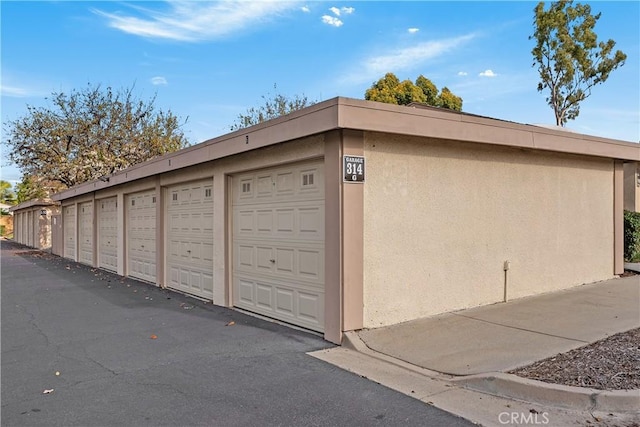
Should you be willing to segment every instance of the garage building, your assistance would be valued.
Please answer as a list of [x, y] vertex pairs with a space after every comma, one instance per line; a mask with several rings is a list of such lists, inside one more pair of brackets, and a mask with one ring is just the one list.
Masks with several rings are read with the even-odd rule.
[[34, 248], [42, 250], [51, 250], [52, 244], [52, 228], [54, 220], [57, 223], [56, 215], [59, 214], [59, 203], [49, 200], [33, 199], [11, 207], [10, 210], [13, 214], [14, 224], [14, 232], [13, 240], [21, 244]]
[[324, 334], [326, 339], [340, 344], [343, 331], [383, 326], [450, 311], [557, 290], [614, 277], [623, 272], [623, 164], [640, 161], [638, 144], [504, 121], [434, 108], [400, 106], [336, 97], [282, 117], [205, 142], [59, 193], [54, 198], [62, 203], [64, 257], [189, 294], [223, 306], [234, 307]]

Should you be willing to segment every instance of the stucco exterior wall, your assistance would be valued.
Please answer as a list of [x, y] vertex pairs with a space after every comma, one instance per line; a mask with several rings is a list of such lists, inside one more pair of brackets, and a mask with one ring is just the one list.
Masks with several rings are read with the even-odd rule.
[[624, 169], [624, 209], [633, 212], [640, 212], [640, 163], [625, 163], [623, 167]]
[[450, 142], [439, 142], [388, 134], [366, 132], [364, 137], [367, 173], [364, 191], [364, 327], [378, 327], [454, 310], [503, 301], [505, 292], [504, 261], [511, 263], [507, 278], [507, 298], [512, 299], [610, 278], [613, 274], [613, 160]]

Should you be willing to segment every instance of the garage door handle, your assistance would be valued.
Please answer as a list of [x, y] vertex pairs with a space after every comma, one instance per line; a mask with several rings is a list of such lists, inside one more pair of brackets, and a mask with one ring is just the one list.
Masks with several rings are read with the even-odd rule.
[[185, 252], [190, 253], [191, 253], [191, 250], [188, 250]]
[[270, 259], [271, 264], [272, 263], [275, 263], [276, 260], [274, 259]]
[[141, 248], [144, 248], [144, 245], [141, 245]]

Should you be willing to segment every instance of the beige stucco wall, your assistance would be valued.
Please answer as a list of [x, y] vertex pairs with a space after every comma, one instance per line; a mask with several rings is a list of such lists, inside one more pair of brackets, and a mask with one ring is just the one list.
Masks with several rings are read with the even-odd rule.
[[452, 142], [438, 142], [381, 133], [365, 133], [366, 178], [364, 196], [364, 327], [378, 327], [454, 310], [503, 301], [504, 295], [504, 262], [509, 260], [508, 299], [557, 290], [613, 277], [613, 162], [609, 160]]
[[624, 209], [629, 211], [640, 212], [640, 163], [625, 163], [623, 167], [624, 169]]

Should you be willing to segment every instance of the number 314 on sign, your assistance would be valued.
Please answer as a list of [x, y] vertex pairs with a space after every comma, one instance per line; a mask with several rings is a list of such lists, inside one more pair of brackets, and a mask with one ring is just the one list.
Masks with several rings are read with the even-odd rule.
[[344, 155], [343, 158], [343, 178], [344, 182], [364, 182], [365, 178], [365, 161], [364, 157], [360, 156], [348, 156]]

